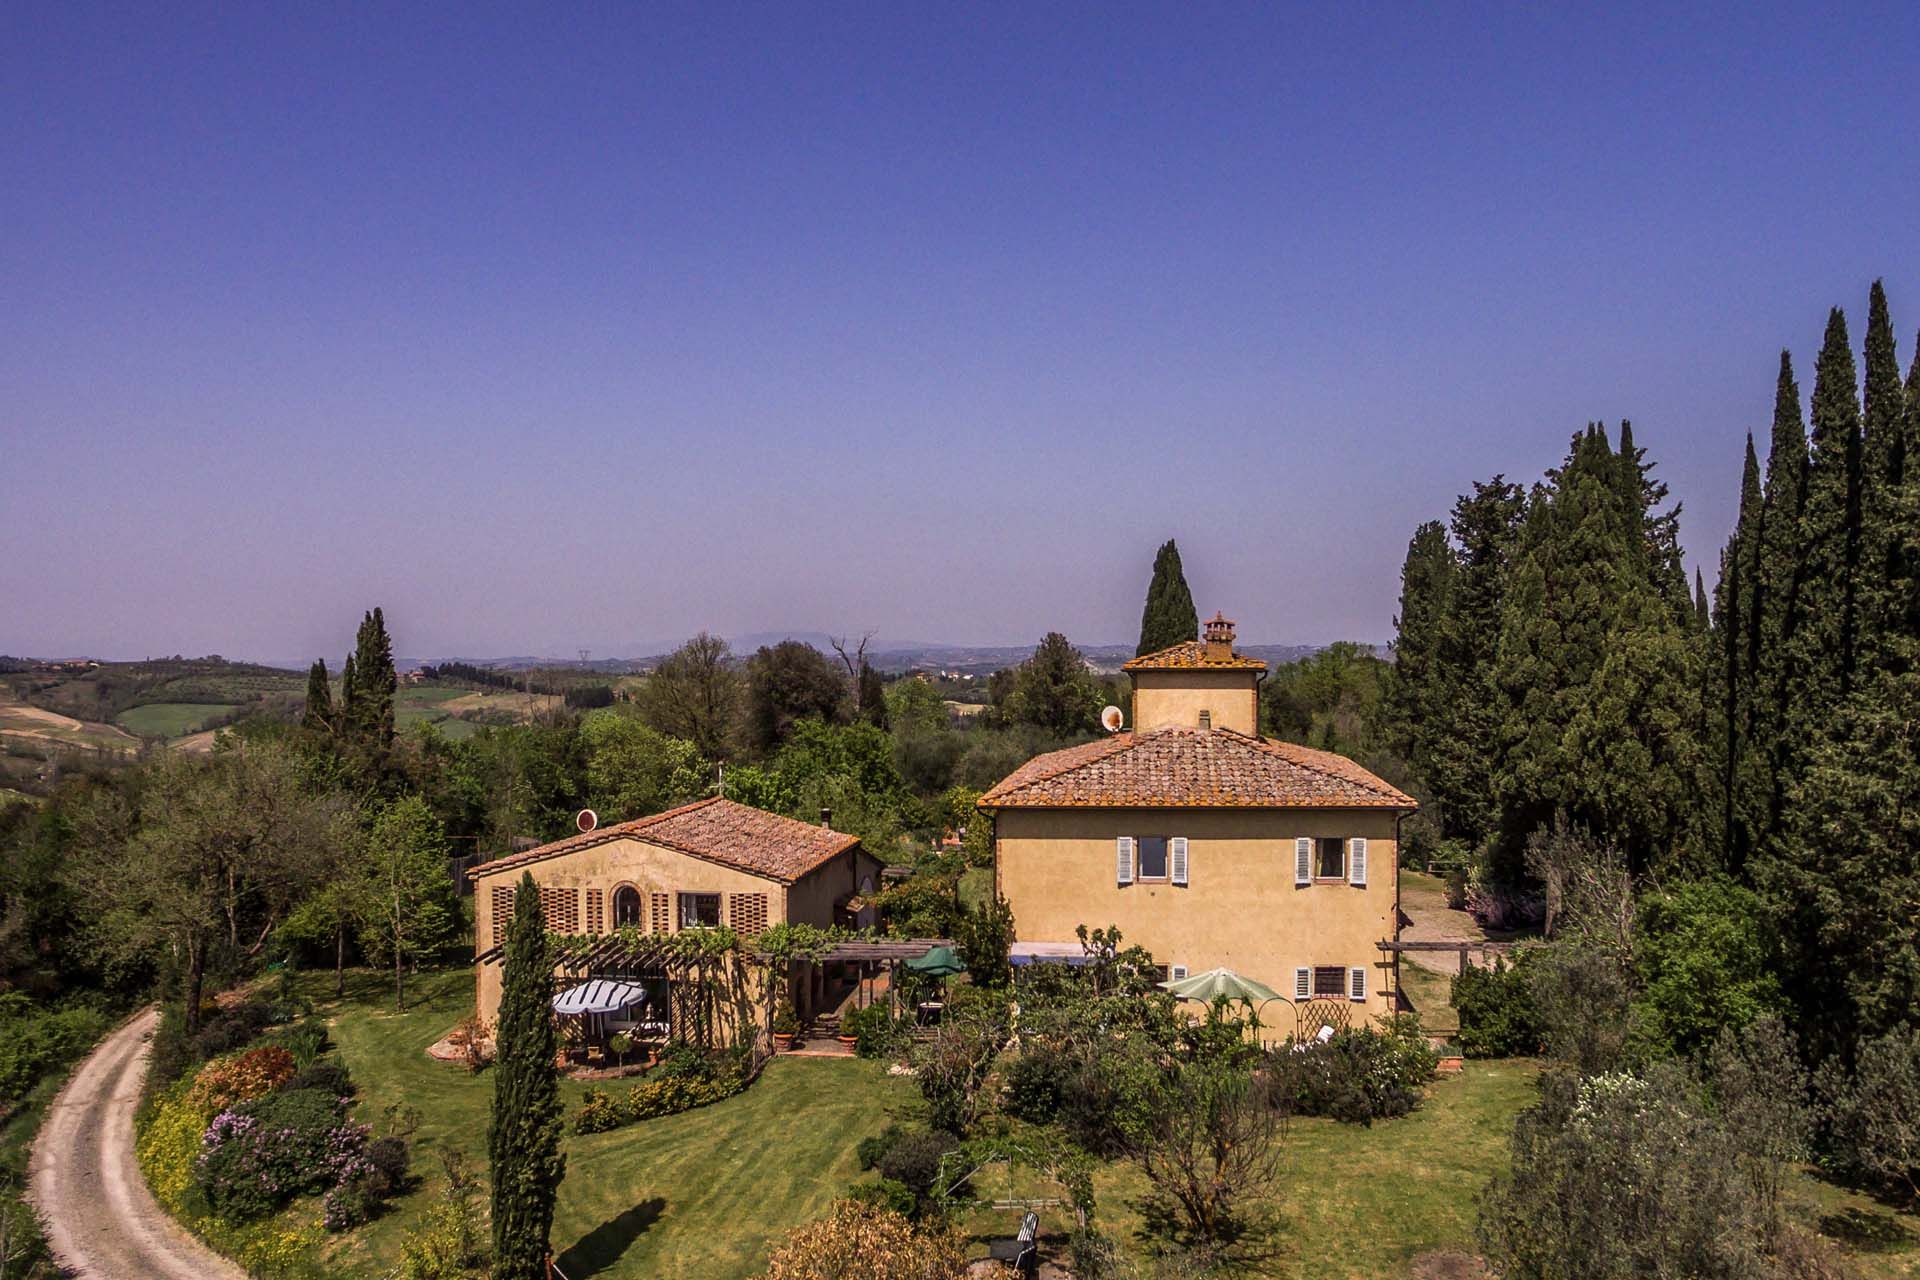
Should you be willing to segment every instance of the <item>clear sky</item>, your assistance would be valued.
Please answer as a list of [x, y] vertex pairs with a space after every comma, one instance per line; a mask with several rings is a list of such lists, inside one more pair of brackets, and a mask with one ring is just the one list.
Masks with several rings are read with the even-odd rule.
[[1711, 566], [1731, 522], [1743, 431], [1766, 426], [1778, 349], [1792, 347], [1807, 379], [1828, 306], [1846, 306], [1858, 340], [1869, 282], [1886, 278], [1906, 364], [1920, 315], [1920, 5], [1595, 7], [1553, 18], [1540, 6], [1341, 5], [317, 6], [5, 5], [0, 28], [0, 651], [48, 656], [218, 653], [284, 660], [345, 653], [362, 608], [383, 604], [403, 655], [615, 652], [710, 630], [875, 630], [887, 638], [1029, 644], [1051, 628], [1088, 643], [1133, 639], [1154, 546], [1176, 535], [1202, 612], [1225, 608], [1249, 641], [1387, 640], [1407, 536], [1477, 477], [1537, 477], [1585, 420], [1628, 418], [1684, 504], [1689, 557]]

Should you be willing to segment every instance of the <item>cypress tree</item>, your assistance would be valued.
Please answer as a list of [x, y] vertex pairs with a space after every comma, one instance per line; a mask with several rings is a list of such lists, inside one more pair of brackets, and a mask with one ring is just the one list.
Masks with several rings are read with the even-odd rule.
[[395, 714], [394, 697], [397, 685], [390, 640], [385, 628], [382, 610], [377, 607], [365, 615], [357, 633], [354, 672], [355, 685], [348, 720], [357, 738], [367, 744], [383, 750], [391, 746], [395, 733]]
[[323, 659], [316, 659], [310, 669], [302, 725], [309, 730], [328, 731], [332, 728], [333, 710], [329, 678]]
[[1433, 762], [1432, 743], [1443, 733], [1450, 716], [1450, 692], [1445, 683], [1444, 633], [1452, 603], [1456, 565], [1445, 527], [1436, 520], [1419, 526], [1409, 544], [1402, 570], [1402, 589], [1396, 625], [1395, 657], [1384, 699], [1392, 744], [1424, 779], [1429, 776]]
[[1859, 553], [1860, 417], [1856, 372], [1843, 311], [1832, 309], [1817, 366], [1811, 408], [1810, 458], [1804, 512], [1804, 578], [1797, 605], [1795, 668], [1797, 695], [1789, 710], [1798, 717], [1802, 730], [1820, 722], [1851, 683], [1857, 634], [1855, 570]]
[[337, 727], [349, 736], [357, 732], [361, 703], [358, 674], [354, 654], [348, 654], [344, 661], [342, 671], [342, 694]]
[[1200, 637], [1197, 611], [1185, 578], [1176, 542], [1170, 538], [1157, 552], [1142, 617], [1141, 629], [1136, 656], [1152, 653]]
[[564, 1177], [565, 1160], [561, 1150], [562, 1110], [555, 1067], [556, 1039], [551, 1012], [552, 958], [538, 889], [530, 873], [524, 873], [517, 890], [503, 957], [503, 985], [496, 1032], [493, 1103], [488, 1139], [495, 1280], [543, 1280], [558, 1185]]
[[1747, 434], [1736, 528], [1723, 552], [1713, 608], [1714, 628], [1709, 670], [1713, 729], [1705, 741], [1714, 754], [1716, 770], [1710, 789], [1717, 803], [1718, 838], [1723, 863], [1734, 870], [1743, 865], [1752, 847], [1754, 817], [1746, 808], [1753, 798], [1751, 735], [1754, 710], [1758, 577], [1764, 510], [1760, 471], [1752, 435]]
[[1900, 536], [1896, 512], [1905, 469], [1905, 400], [1886, 295], [1881, 282], [1873, 282], [1864, 351], [1865, 392], [1862, 413], [1862, 463], [1858, 568], [1858, 629], [1856, 669], [1871, 665], [1883, 651], [1894, 605], [1889, 584], [1899, 571], [1892, 562]]
[[1778, 829], [1785, 803], [1785, 758], [1790, 746], [1788, 720], [1790, 653], [1796, 644], [1803, 577], [1804, 517], [1809, 467], [1807, 437], [1789, 351], [1781, 351], [1758, 542], [1749, 663], [1754, 673], [1749, 755], [1756, 794], [1743, 800], [1741, 807], [1753, 817], [1752, 848], [1771, 838]]

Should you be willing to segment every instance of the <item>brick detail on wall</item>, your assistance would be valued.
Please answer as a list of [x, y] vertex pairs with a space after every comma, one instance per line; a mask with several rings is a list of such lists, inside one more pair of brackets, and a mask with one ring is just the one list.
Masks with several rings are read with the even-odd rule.
[[503, 945], [514, 908], [515, 887], [511, 885], [494, 885], [491, 890], [491, 934], [493, 947]]
[[596, 888], [589, 888], [585, 891], [585, 917], [584, 928], [587, 933], [597, 935], [608, 931], [604, 912], [605, 890]]
[[728, 922], [735, 931], [743, 936], [754, 936], [766, 930], [769, 916], [768, 899], [766, 893], [734, 893], [728, 895]]
[[671, 911], [672, 899], [670, 894], [657, 892], [650, 895], [651, 932], [663, 934], [671, 931]]
[[580, 890], [572, 888], [541, 887], [540, 894], [547, 932], [567, 935], [576, 935], [580, 933]]

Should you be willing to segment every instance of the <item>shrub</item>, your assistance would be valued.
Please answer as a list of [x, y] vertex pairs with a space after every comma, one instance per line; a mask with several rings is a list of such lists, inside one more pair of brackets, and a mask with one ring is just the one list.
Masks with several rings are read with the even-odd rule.
[[295, 1075], [295, 1059], [288, 1050], [277, 1045], [267, 1045], [208, 1062], [196, 1073], [188, 1098], [197, 1108], [212, 1113], [264, 1095], [290, 1081]]
[[829, 1217], [795, 1229], [772, 1256], [760, 1280], [959, 1280], [967, 1274], [967, 1254], [964, 1238], [957, 1228], [933, 1228], [915, 1225], [900, 1213], [877, 1209], [845, 1199], [835, 1205]]
[[846, 1192], [847, 1199], [875, 1211], [886, 1211], [911, 1217], [915, 1216], [920, 1201], [913, 1189], [896, 1180], [883, 1177], [872, 1182], [858, 1183]]
[[357, 1090], [346, 1068], [338, 1062], [314, 1062], [298, 1071], [286, 1084], [289, 1089], [316, 1089], [337, 1097], [348, 1098], [354, 1096]]
[[1310, 1042], [1276, 1051], [1269, 1058], [1273, 1102], [1299, 1115], [1330, 1117], [1346, 1123], [1369, 1125], [1375, 1120], [1403, 1116], [1419, 1105], [1422, 1085], [1432, 1077], [1438, 1058], [1413, 1019], [1403, 1015], [1392, 1020], [1384, 1031], [1366, 1029], [1341, 1031], [1325, 1042]]
[[42, 1075], [63, 1067], [83, 1055], [111, 1026], [109, 1014], [89, 1006], [79, 1005], [57, 1010], [34, 1009], [23, 1000], [24, 1009], [9, 1008], [9, 1012], [0, 1018], [0, 1107], [24, 1097]]
[[582, 1134], [600, 1132], [643, 1120], [669, 1115], [717, 1102], [741, 1092], [751, 1081], [743, 1061], [728, 1054], [718, 1064], [702, 1055], [694, 1055], [708, 1065], [698, 1069], [686, 1064], [677, 1072], [658, 1069], [619, 1097], [603, 1089], [590, 1088], [573, 1118], [575, 1132]]
[[1482, 1250], [1499, 1274], [1512, 1280], [1607, 1280], [1621, 1276], [1684, 1276], [1707, 1280], [1767, 1280], [1835, 1274], [1816, 1245], [1792, 1231], [1771, 1232], [1768, 1207], [1743, 1166], [1753, 1152], [1727, 1121], [1703, 1108], [1694, 1083], [1677, 1067], [1662, 1062], [1643, 1075], [1613, 1074], [1582, 1078], [1570, 1072], [1554, 1072], [1543, 1080], [1541, 1101], [1515, 1123], [1510, 1170], [1496, 1177], [1481, 1201], [1479, 1229]]
[[1511, 964], [1499, 957], [1492, 968], [1465, 967], [1452, 983], [1452, 1001], [1459, 1014], [1460, 1028], [1458, 1040], [1465, 1057], [1492, 1058], [1537, 1055], [1543, 1047], [1544, 1029], [1529, 977], [1530, 953], [1524, 952]]
[[1910, 1198], [1920, 1197], [1920, 1032], [1894, 1033], [1862, 1044], [1854, 1074], [1849, 1078], [1834, 1073], [1823, 1080], [1822, 1092], [1831, 1111], [1834, 1142], [1833, 1161], [1848, 1172], [1896, 1190]]
[[324, 1024], [314, 1020], [306, 1020], [278, 1031], [271, 1038], [272, 1042], [283, 1047], [292, 1055], [297, 1067], [305, 1069], [330, 1047], [329, 1034]]
[[366, 1144], [364, 1156], [371, 1169], [364, 1179], [372, 1191], [381, 1198], [389, 1197], [404, 1188], [410, 1171], [411, 1155], [409, 1146], [405, 1139], [391, 1136], [375, 1139]]
[[148, 1185], [161, 1205], [176, 1218], [187, 1218], [196, 1192], [195, 1165], [201, 1150], [202, 1137], [210, 1116], [187, 1100], [189, 1081], [179, 1081], [157, 1097], [136, 1140], [136, 1155]]
[[363, 1175], [368, 1168], [363, 1154], [368, 1128], [344, 1122], [339, 1099], [317, 1089], [277, 1092], [217, 1113], [205, 1129], [195, 1167], [195, 1181], [215, 1213], [233, 1223], [263, 1216], [299, 1194], [312, 1193]]
[[975, 1005], [951, 1005], [931, 1041], [918, 1047], [914, 1056], [917, 1083], [928, 1106], [932, 1127], [964, 1135], [989, 1101], [982, 1090], [995, 1059], [1006, 1038], [1008, 1030], [1004, 1005], [982, 1003]]
[[959, 1140], [950, 1133], [935, 1131], [905, 1132], [879, 1159], [876, 1166], [884, 1179], [899, 1183], [911, 1192], [910, 1215], [917, 1217], [927, 1206], [929, 1197], [938, 1181], [942, 1157], [959, 1146]]
[[895, 1123], [879, 1134], [861, 1140], [855, 1149], [859, 1169], [864, 1172], [875, 1168], [881, 1159], [908, 1131]]
[[326, 1193], [323, 1202], [323, 1223], [329, 1231], [343, 1231], [362, 1225], [377, 1215], [382, 1199], [368, 1179], [363, 1177], [352, 1179], [335, 1186]]
[[1039, 1045], [1028, 1045], [1006, 1070], [1004, 1106], [1008, 1113], [1019, 1119], [1036, 1124], [1050, 1123], [1059, 1116], [1065, 1090], [1065, 1077], [1070, 1070], [1070, 1064], [1060, 1052]]

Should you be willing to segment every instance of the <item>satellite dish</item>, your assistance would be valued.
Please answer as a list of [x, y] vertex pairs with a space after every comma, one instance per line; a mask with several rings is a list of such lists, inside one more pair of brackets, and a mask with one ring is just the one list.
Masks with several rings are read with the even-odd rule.
[[1110, 733], [1119, 732], [1123, 725], [1123, 714], [1120, 707], [1109, 705], [1103, 709], [1100, 719], [1103, 728]]
[[582, 809], [576, 816], [576, 825], [579, 831], [584, 833], [593, 831], [597, 826], [598, 821], [597, 814], [592, 809]]

